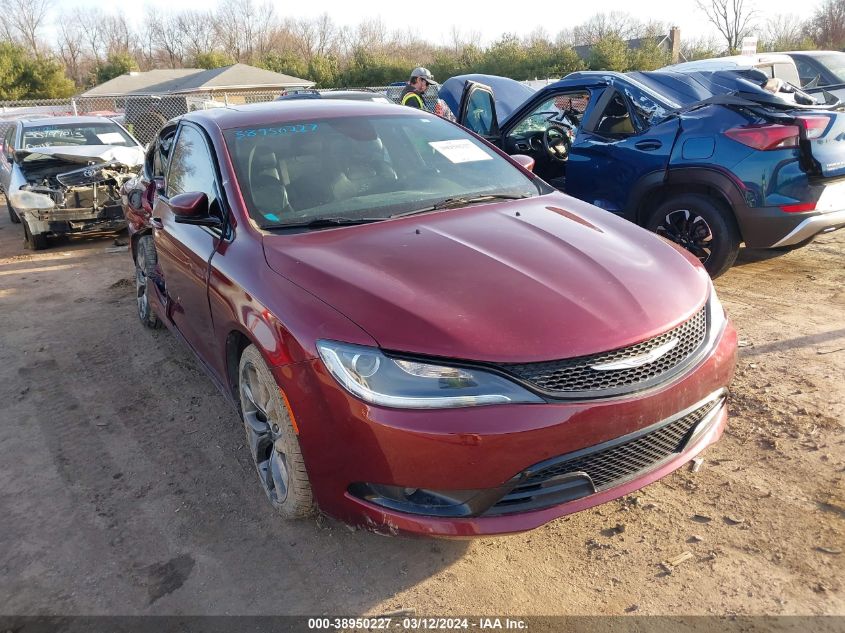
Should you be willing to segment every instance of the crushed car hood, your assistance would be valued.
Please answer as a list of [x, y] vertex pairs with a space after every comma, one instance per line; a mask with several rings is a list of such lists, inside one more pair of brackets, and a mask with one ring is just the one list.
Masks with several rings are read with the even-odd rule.
[[371, 224], [302, 233], [266, 235], [263, 242], [269, 267], [345, 314], [368, 333], [385, 349], [437, 356], [496, 362], [526, 362], [578, 356], [630, 345], [667, 330], [690, 317], [706, 300], [710, 283], [704, 270], [662, 239], [608, 213], [558, 193], [520, 201], [480, 205]]
[[15, 152], [16, 156], [24, 160], [37, 159], [38, 156], [45, 156], [54, 157], [71, 163], [87, 164], [92, 161], [113, 163], [117, 162], [132, 167], [142, 164], [144, 160], [144, 152], [142, 148], [110, 145], [86, 145], [84, 146], [60, 146], [20, 149]]

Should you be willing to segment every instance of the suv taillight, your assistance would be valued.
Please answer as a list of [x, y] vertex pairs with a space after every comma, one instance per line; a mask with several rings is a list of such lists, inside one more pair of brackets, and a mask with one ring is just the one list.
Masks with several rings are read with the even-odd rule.
[[726, 136], [749, 147], [763, 151], [787, 148], [798, 147], [799, 137], [799, 128], [795, 125], [765, 124], [732, 128], [724, 132]]
[[807, 138], [811, 140], [816, 139], [821, 137], [827, 128], [831, 121], [830, 117], [823, 115], [811, 115], [809, 116], [802, 116], [797, 119], [800, 125], [805, 129]]

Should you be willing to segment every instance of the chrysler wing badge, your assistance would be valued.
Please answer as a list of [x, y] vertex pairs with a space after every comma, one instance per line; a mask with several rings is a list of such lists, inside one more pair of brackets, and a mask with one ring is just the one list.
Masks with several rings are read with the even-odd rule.
[[631, 369], [643, 366], [654, 362], [676, 347], [679, 343], [679, 338], [672, 338], [667, 342], [641, 355], [612, 362], [591, 365], [591, 369], [598, 371], [606, 371]]

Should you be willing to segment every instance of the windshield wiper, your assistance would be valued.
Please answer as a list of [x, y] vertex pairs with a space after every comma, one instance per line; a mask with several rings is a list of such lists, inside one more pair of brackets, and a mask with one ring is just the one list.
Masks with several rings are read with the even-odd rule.
[[432, 205], [410, 211], [389, 216], [393, 219], [431, 211], [467, 206], [471, 204], [481, 203], [499, 199], [508, 200], [522, 199], [531, 197], [531, 194], [484, 194], [484, 195], [461, 197], [453, 197], [447, 198]]
[[282, 223], [267, 225], [261, 228], [268, 229], [305, 228], [321, 228], [326, 227], [355, 225], [371, 223], [383, 221], [388, 218], [355, 218], [333, 217], [328, 217], [324, 218], [318, 218], [302, 222]]

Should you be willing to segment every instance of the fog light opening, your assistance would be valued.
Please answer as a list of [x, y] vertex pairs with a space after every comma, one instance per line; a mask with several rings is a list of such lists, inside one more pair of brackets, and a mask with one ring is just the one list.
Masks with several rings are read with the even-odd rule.
[[466, 517], [476, 515], [484, 511], [501, 497], [502, 492], [495, 489], [490, 491], [468, 490], [444, 491], [424, 489], [414, 487], [364, 483], [356, 483], [349, 486], [348, 490], [350, 494], [379, 506], [404, 513], [433, 516], [452, 517]]

